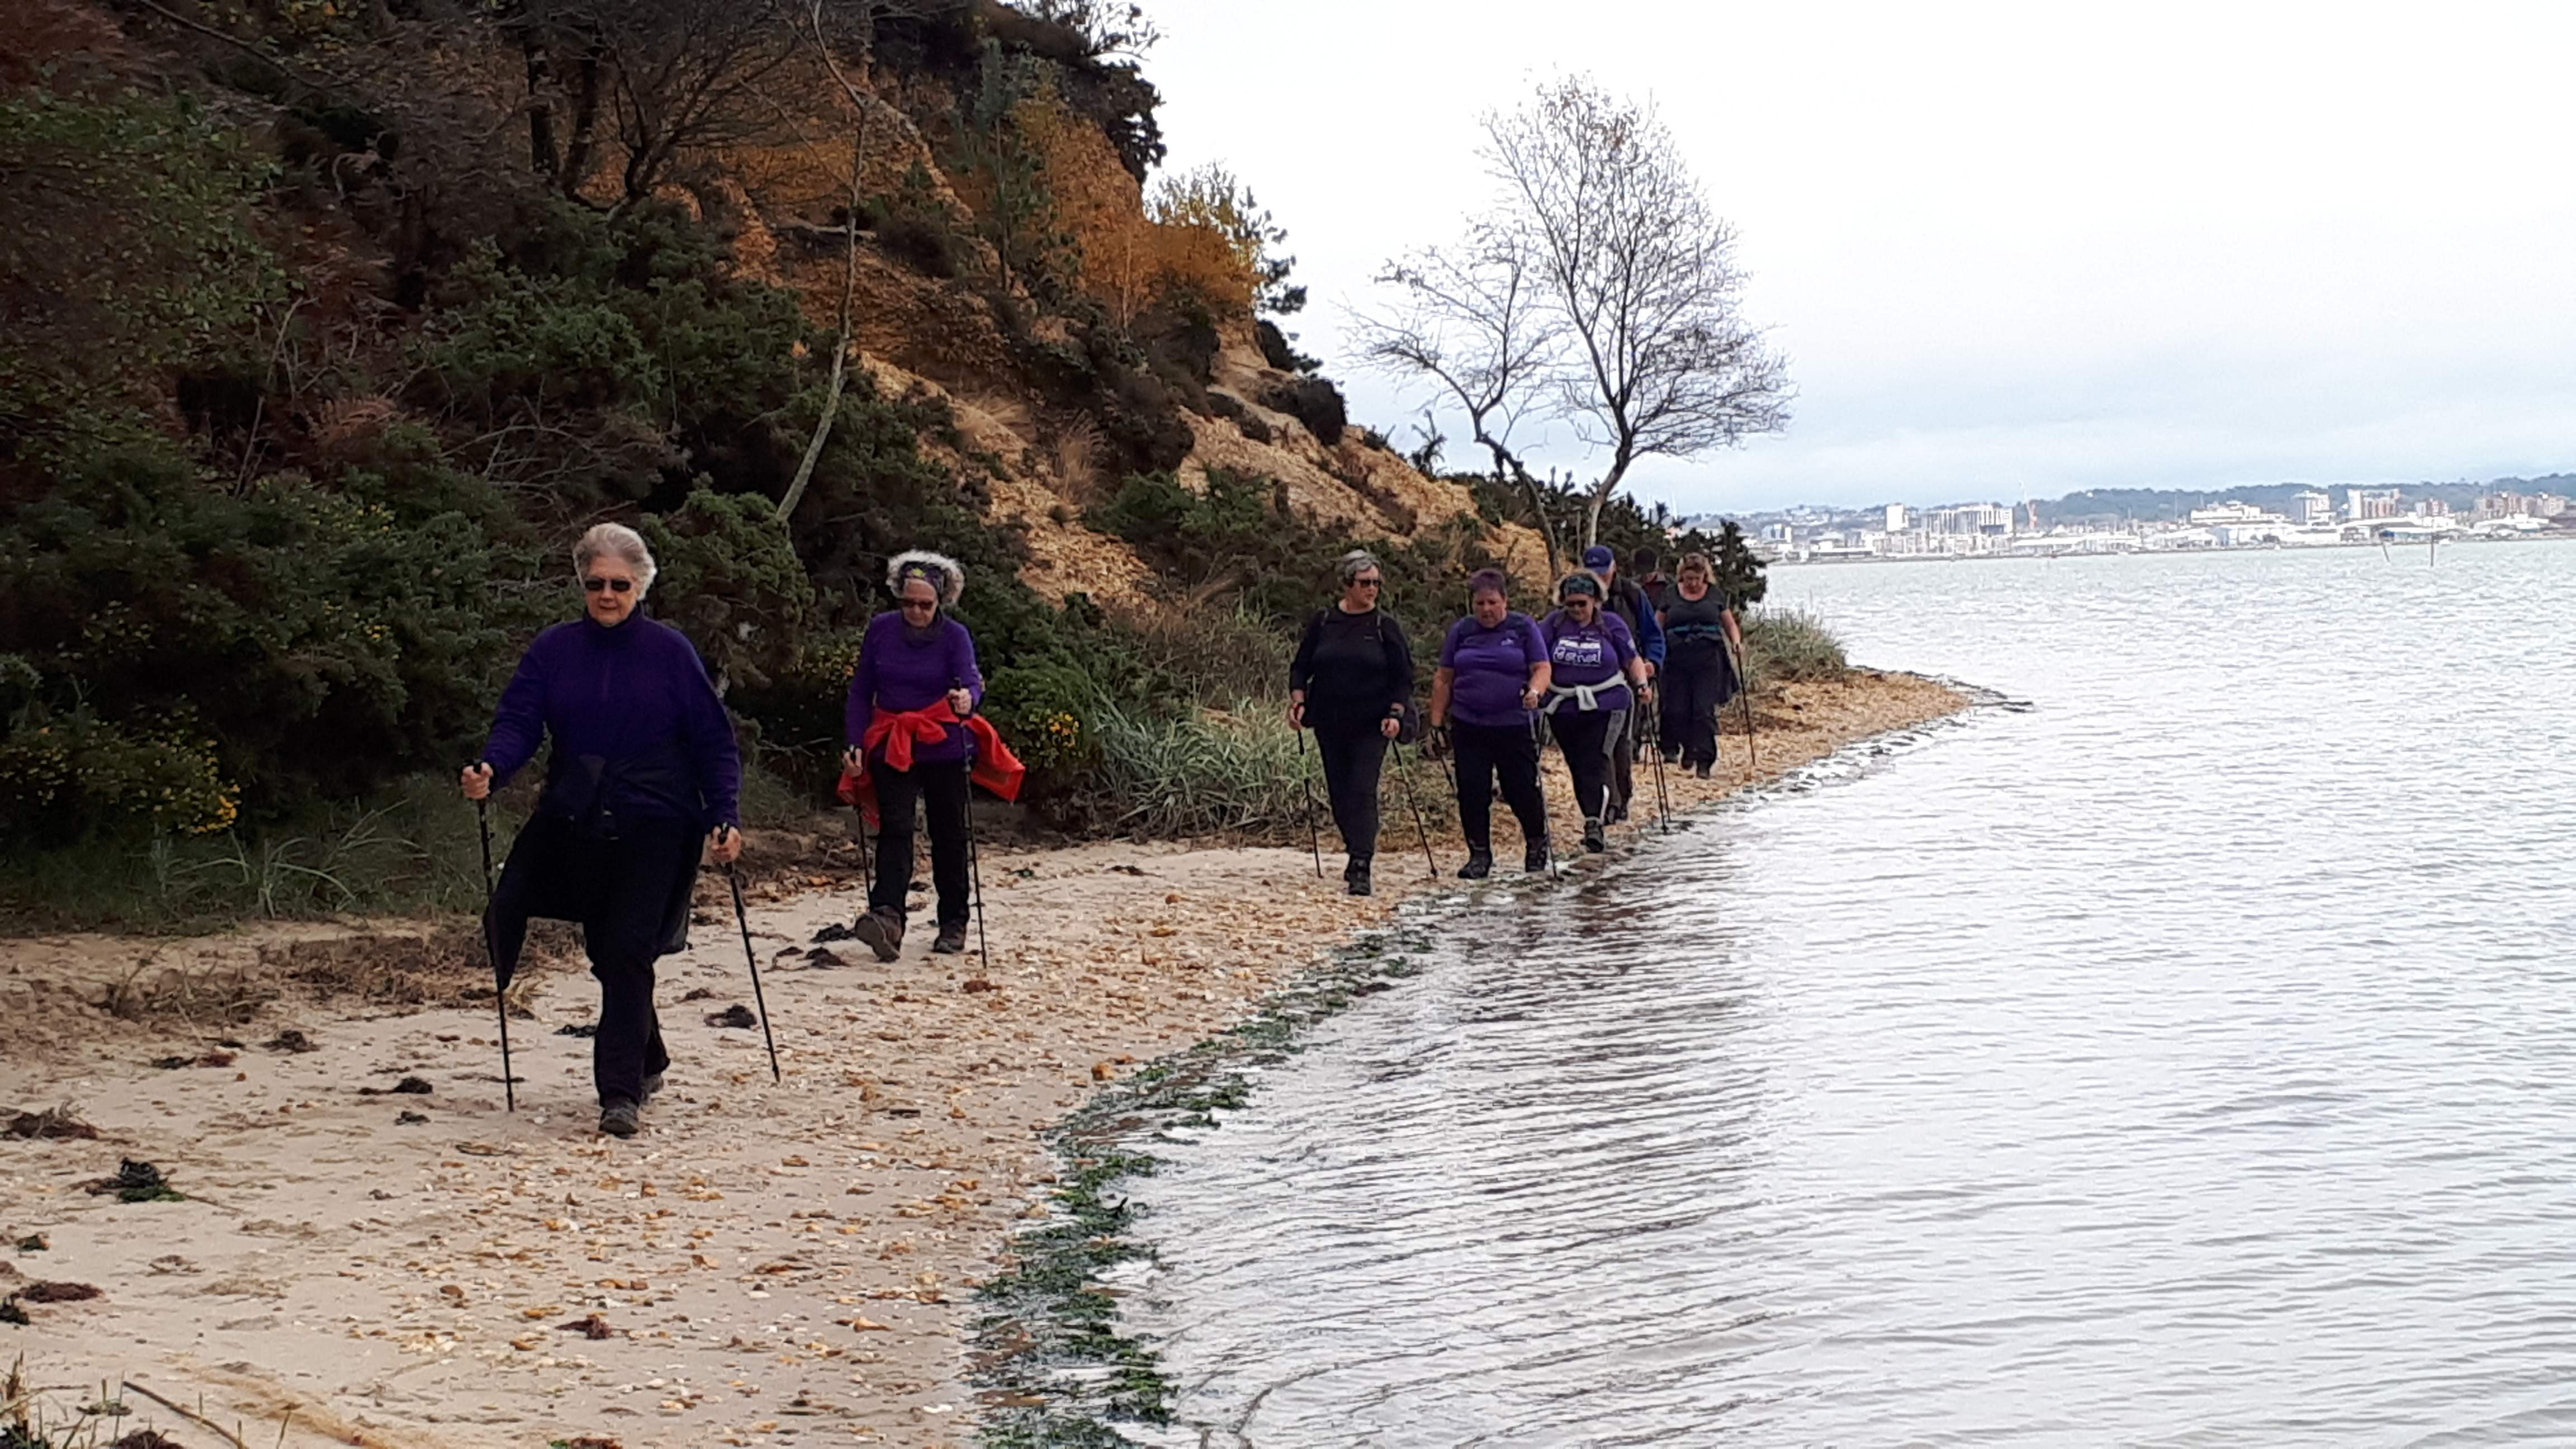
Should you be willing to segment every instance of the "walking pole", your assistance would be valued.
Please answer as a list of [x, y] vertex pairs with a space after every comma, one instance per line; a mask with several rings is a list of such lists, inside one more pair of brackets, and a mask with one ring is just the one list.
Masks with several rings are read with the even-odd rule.
[[1658, 828], [1660, 833], [1670, 834], [1670, 797], [1667, 783], [1662, 746], [1660, 700], [1652, 723], [1652, 735], [1648, 738], [1653, 752], [1652, 766], [1658, 802]]
[[1319, 880], [1325, 877], [1320, 858], [1320, 840], [1315, 797], [1311, 772], [1306, 768], [1305, 759], [1308, 752], [1307, 731], [1300, 725], [1294, 728], [1299, 743], [1301, 760], [1299, 774], [1310, 838], [1316, 875]]
[[975, 737], [970, 731], [967, 736], [967, 776], [961, 796], [961, 812], [969, 848], [970, 876], [973, 891], [972, 900], [977, 929], [979, 954], [988, 979], [991, 967], [980, 878], [980, 853], [972, 822], [972, 798]]
[[732, 862], [727, 861], [725, 868], [740, 931], [773, 1076], [773, 1083], [781, 1081], [779, 1064], [756, 963], [756, 956], [748, 927], [746, 910], [738, 875]]
[[1409, 770], [1405, 764], [1401, 746], [1390, 741], [1388, 747], [1396, 760], [1399, 775], [1412, 811], [1416, 818], [1418, 832], [1424, 851], [1429, 879], [1436, 881], [1440, 876], [1428, 834], [1427, 821], [1419, 805], [1418, 796], [1411, 781]]
[[486, 895], [483, 925], [488, 962], [494, 964], [496, 975], [496, 1007], [505, 1092], [505, 1110], [515, 1113], [515, 1096], [507, 1018], [506, 987], [499, 979], [496, 959], [492, 949], [491, 916], [494, 881], [491, 835], [487, 796], [476, 801]]
[[1540, 711], [1533, 711], [1529, 725], [1534, 747], [1536, 772], [1539, 778], [1540, 790], [1539, 795], [1542, 825], [1549, 841], [1548, 861], [1551, 881], [1562, 881], [1562, 873], [1553, 842], [1552, 822], [1549, 818], [1544, 778], [1544, 760], [1545, 734]]
[[1751, 686], [1749, 671], [1749, 653], [1739, 645], [1733, 649], [1737, 663], [1738, 691], [1744, 722], [1748, 756], [1748, 783], [1758, 772], [1758, 753], [1755, 743], [1755, 730], [1750, 700]]

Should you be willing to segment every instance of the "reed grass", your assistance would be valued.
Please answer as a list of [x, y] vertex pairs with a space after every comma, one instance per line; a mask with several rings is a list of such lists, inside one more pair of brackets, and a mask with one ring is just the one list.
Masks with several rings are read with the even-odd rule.
[[1784, 682], [1834, 679], [1850, 671], [1844, 646], [1819, 614], [1795, 607], [1753, 609], [1743, 619], [1745, 650], [1756, 687]]
[[1196, 708], [1163, 716], [1104, 704], [1091, 721], [1097, 743], [1097, 760], [1075, 787], [1079, 812], [1093, 830], [1151, 838], [1226, 835], [1281, 839], [1305, 833], [1307, 779], [1321, 779], [1309, 741], [1304, 752], [1284, 717], [1284, 703], [1256, 697], [1237, 699], [1228, 709]]

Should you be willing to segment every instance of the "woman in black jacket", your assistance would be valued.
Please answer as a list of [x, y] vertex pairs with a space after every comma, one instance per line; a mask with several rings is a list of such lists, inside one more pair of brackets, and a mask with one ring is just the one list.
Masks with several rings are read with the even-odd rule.
[[1344, 875], [1351, 895], [1371, 894], [1371, 867], [1377, 839], [1379, 782], [1387, 744], [1398, 736], [1414, 690], [1414, 661], [1401, 626], [1377, 604], [1383, 587], [1382, 569], [1372, 554], [1356, 549], [1340, 558], [1336, 569], [1345, 593], [1335, 606], [1318, 612], [1308, 623], [1290, 667], [1291, 727], [1313, 729], [1322, 759], [1332, 813], [1349, 858]]

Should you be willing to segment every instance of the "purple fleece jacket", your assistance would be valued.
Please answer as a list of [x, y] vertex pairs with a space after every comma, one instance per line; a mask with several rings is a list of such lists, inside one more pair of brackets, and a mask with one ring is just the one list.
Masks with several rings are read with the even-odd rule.
[[[877, 709], [900, 713], [929, 707], [952, 688], [964, 687], [979, 708], [985, 691], [972, 637], [964, 625], [942, 613], [918, 638], [906, 625], [901, 611], [887, 611], [872, 618], [864, 635], [845, 710], [847, 744], [858, 747]], [[967, 758], [967, 733], [962, 725], [950, 725], [939, 743], [915, 745], [916, 763], [948, 763]], [[872, 759], [882, 759], [883, 743], [870, 753]]]
[[496, 784], [504, 783], [531, 760], [550, 733], [558, 760], [598, 755], [612, 765], [641, 760], [678, 744], [698, 799], [674, 798], [663, 789], [617, 781], [604, 803], [618, 813], [640, 817], [688, 819], [703, 828], [737, 821], [741, 760], [731, 721], [691, 643], [679, 630], [636, 612], [614, 629], [585, 618], [545, 629], [526, 651], [502, 697], [482, 758], [494, 768]]

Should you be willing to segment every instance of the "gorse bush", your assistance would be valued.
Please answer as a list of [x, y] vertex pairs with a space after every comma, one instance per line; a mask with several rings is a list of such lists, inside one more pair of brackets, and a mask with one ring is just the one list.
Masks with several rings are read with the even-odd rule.
[[1230, 603], [1239, 614], [1291, 629], [1340, 596], [1335, 561], [1353, 547], [1365, 548], [1380, 559], [1388, 584], [1381, 605], [1400, 620], [1418, 647], [1465, 610], [1467, 574], [1496, 562], [1474, 527], [1462, 520], [1423, 530], [1413, 540], [1357, 539], [1298, 516], [1285, 504], [1284, 491], [1266, 477], [1210, 468], [1204, 492], [1193, 491], [1167, 472], [1131, 476], [1111, 499], [1085, 516], [1089, 526], [1126, 538], [1189, 598]]
[[[236, 791], [251, 814], [274, 817], [320, 797], [349, 798], [444, 754], [456, 757], [487, 716], [510, 638], [533, 621], [492, 587], [527, 564], [459, 509], [411, 517], [389, 504], [287, 478], [263, 480], [238, 495], [204, 487], [181, 461], [144, 452], [112, 454], [78, 470], [0, 527], [0, 650], [15, 658], [23, 697], [13, 741], [55, 719], [87, 742], [64, 757], [60, 769], [144, 771], [178, 791], [211, 739], [223, 795]], [[41, 834], [56, 840], [102, 830], [200, 826], [209, 815], [155, 803], [151, 791], [107, 786], [103, 781], [44, 799], [87, 806]], [[36, 809], [40, 795], [20, 794], [18, 809]]]
[[56, 467], [100, 446], [130, 445], [151, 436], [156, 397], [177, 375], [230, 362], [248, 350], [252, 319], [284, 290], [279, 266], [251, 225], [250, 202], [275, 167], [185, 96], [61, 94], [32, 90], [0, 100], [0, 182], [0, 280], [8, 300], [7, 332], [0, 334], [0, 462]]

